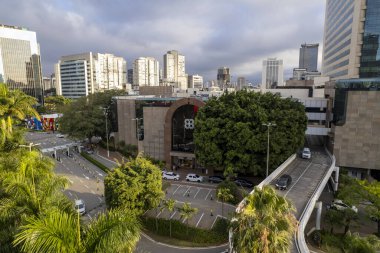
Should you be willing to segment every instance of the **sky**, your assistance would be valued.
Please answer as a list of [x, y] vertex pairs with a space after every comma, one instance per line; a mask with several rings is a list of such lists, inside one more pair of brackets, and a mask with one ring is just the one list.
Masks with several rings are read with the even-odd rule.
[[320, 0], [1, 0], [0, 23], [25, 27], [37, 33], [37, 39], [40, 45], [43, 75], [48, 76], [54, 71], [54, 64], [58, 62], [61, 56], [86, 52], [110, 53], [126, 58], [128, 68], [132, 68], [133, 61], [140, 56], [153, 57], [160, 61], [160, 68], [163, 68], [163, 55], [170, 50], [177, 50], [186, 57], [186, 71], [189, 75], [198, 74], [204, 76], [204, 81], [216, 79], [217, 69], [223, 66], [229, 67], [233, 81], [239, 76], [243, 76], [252, 83], [261, 83], [262, 60], [271, 57], [276, 57], [284, 61], [285, 78], [290, 77], [293, 68], [298, 67], [299, 49], [302, 43], [320, 43], [320, 57], [322, 48], [325, 0]]

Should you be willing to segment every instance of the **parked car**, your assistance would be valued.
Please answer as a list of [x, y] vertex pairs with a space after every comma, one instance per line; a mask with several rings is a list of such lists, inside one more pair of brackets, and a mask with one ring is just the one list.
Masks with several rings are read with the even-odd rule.
[[276, 185], [275, 185], [277, 189], [282, 190], [286, 190], [290, 184], [291, 184], [292, 180], [291, 176], [287, 174], [282, 175], [278, 180], [277, 179]]
[[243, 178], [236, 178], [234, 181], [236, 185], [249, 188], [251, 188], [255, 185], [252, 182]]
[[329, 208], [337, 210], [342, 211], [348, 208], [352, 209], [353, 211], [357, 213], [358, 212], [358, 208], [354, 206], [351, 206], [351, 207], [343, 202], [342, 200], [336, 199], [332, 201], [331, 205], [327, 206], [327, 208]]
[[212, 183], [220, 183], [224, 181], [225, 179], [224, 177], [220, 176], [210, 176], [208, 179], [209, 182]]
[[60, 138], [64, 138], [64, 135], [62, 134], [57, 134], [56, 137]]
[[302, 152], [301, 158], [302, 157], [304, 159], [310, 159], [311, 157], [311, 152], [309, 148], [304, 148]]
[[163, 179], [172, 180], [179, 180], [180, 178], [181, 177], [177, 174], [173, 172], [165, 172], [167, 171], [163, 172], [162, 177]]
[[203, 182], [203, 177], [196, 174], [191, 174], [193, 173], [189, 174], [186, 176], [186, 180], [188, 181], [197, 182]]
[[75, 200], [75, 210], [81, 214], [81, 215], [85, 214], [86, 210], [85, 209], [85, 205], [83, 200], [81, 199], [77, 199], [79, 200]]

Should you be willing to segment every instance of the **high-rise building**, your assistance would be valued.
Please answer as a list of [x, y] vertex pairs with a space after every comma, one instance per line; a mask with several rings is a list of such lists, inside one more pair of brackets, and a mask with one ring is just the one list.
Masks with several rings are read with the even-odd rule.
[[322, 75], [329, 76], [334, 80], [343, 79], [380, 77], [380, 52], [379, 47], [380, 25], [380, 2], [376, 0], [328, 0], [326, 6], [325, 24], [324, 33], [324, 41]]
[[27, 94], [36, 98], [41, 103], [43, 103], [43, 87], [41, 66], [39, 45], [37, 42], [36, 33], [20, 27], [4, 25], [0, 24], [0, 82], [7, 84], [8, 88], [12, 90], [17, 89], [21, 90]]
[[269, 59], [263, 61], [262, 81], [261, 88], [262, 89], [270, 89], [274, 88], [278, 86], [284, 86], [284, 80], [283, 82], [284, 77], [283, 68], [283, 60], [282, 60], [275, 58], [267, 58]]
[[228, 88], [230, 86], [231, 82], [231, 80], [230, 69], [226, 67], [220, 67], [218, 70], [217, 74], [217, 78], [218, 86], [222, 89]]
[[103, 54], [88, 52], [90, 53], [86, 53], [66, 56], [62, 56], [55, 68], [57, 85], [57, 94], [74, 99], [94, 93], [112, 89], [123, 89], [123, 87], [126, 83], [126, 63], [124, 59], [110, 54]]
[[133, 86], [135, 87], [148, 86], [159, 86], [159, 62], [155, 59], [151, 57], [141, 57], [137, 59], [136, 59], [133, 64]]
[[128, 69], [127, 74], [128, 83], [133, 85], [133, 67], [132, 69]]
[[185, 72], [185, 56], [184, 56], [180, 54], [175, 50], [171, 50], [166, 53], [163, 58], [164, 58], [164, 82], [168, 83], [172, 83], [176, 86], [182, 90], [186, 90], [187, 86], [187, 76]]
[[306, 44], [306, 43], [301, 45], [299, 59], [299, 68], [303, 68], [307, 70], [309, 72], [317, 72], [318, 58], [318, 50], [319, 44]]
[[237, 85], [236, 89], [238, 90], [242, 90], [243, 89], [247, 86], [246, 79], [245, 77], [238, 77], [237, 80]]
[[196, 88], [200, 89], [203, 88], [203, 77], [199, 75], [189, 75], [188, 78], [188, 88]]

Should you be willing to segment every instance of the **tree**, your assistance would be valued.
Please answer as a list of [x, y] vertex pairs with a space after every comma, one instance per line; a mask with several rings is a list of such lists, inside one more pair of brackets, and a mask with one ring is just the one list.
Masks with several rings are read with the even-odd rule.
[[127, 210], [111, 210], [105, 213], [100, 214], [97, 218], [88, 225], [82, 225], [77, 214], [68, 214], [58, 210], [49, 213], [45, 216], [33, 217], [27, 219], [27, 224], [22, 226], [14, 242], [15, 246], [20, 245], [23, 252], [33, 253], [36, 252], [61, 252], [65, 253], [80, 252], [90, 253], [95, 252], [133, 252], [136, 245], [139, 239], [140, 225], [133, 213]]
[[162, 188], [162, 174], [160, 169], [142, 156], [139, 156], [135, 159], [133, 159], [121, 165], [108, 174], [104, 181], [105, 187], [105, 196], [107, 205], [112, 208], [121, 207], [135, 211], [138, 216], [146, 211], [157, 207], [164, 195]]
[[277, 252], [289, 252], [291, 244], [291, 239], [294, 233], [296, 226], [296, 220], [292, 212], [294, 208], [291, 203], [284, 198], [277, 195], [276, 191], [270, 186], [264, 186], [263, 189], [255, 188], [254, 192], [247, 197], [246, 205], [242, 211], [236, 215], [236, 219], [233, 219], [232, 226], [232, 239], [234, 250], [239, 253], [256, 252], [272, 253]]
[[170, 229], [170, 237], [172, 236], [171, 221], [171, 217], [173, 210], [174, 210], [176, 201], [173, 199], [166, 199], [168, 200], [164, 200], [163, 204], [165, 208], [169, 211], [170, 215], [169, 219]]
[[337, 210], [331, 208], [326, 212], [325, 219], [330, 226], [330, 233], [333, 234], [334, 232], [334, 228], [335, 226], [340, 227], [344, 226], [343, 216], [341, 212]]
[[218, 199], [220, 199], [222, 202], [222, 216], [224, 216], [224, 203], [229, 201], [233, 199], [235, 197], [231, 194], [230, 189], [226, 188], [220, 188], [218, 191], [217, 195]]
[[[125, 94], [124, 92], [119, 90], [112, 90], [108, 91], [91, 94], [85, 97], [82, 97], [67, 105], [63, 109], [63, 117], [59, 118], [60, 130], [63, 132], [74, 138], [81, 139], [88, 138], [91, 143], [91, 137], [96, 136], [100, 136], [104, 138], [111, 132], [111, 126], [108, 130], [108, 133], [105, 132], [105, 117], [103, 108], [109, 108], [112, 103], [112, 97]], [[107, 118], [110, 127], [110, 122], [111, 114]]]
[[45, 98], [44, 102], [44, 106], [47, 112], [51, 113], [52, 112], [62, 112], [63, 107], [66, 105], [70, 104], [72, 101], [71, 99], [67, 98], [64, 97], [60, 95], [55, 95], [57, 96], [50, 96]]
[[182, 204], [184, 205], [177, 210], [179, 210], [181, 219], [184, 218], [182, 219], [186, 220], [187, 230], [187, 236], [188, 234], [188, 222], [191, 217], [195, 214], [197, 213], [198, 209], [196, 208], [192, 208], [190, 204], [186, 202], [186, 203]]
[[276, 127], [271, 129], [270, 150], [270, 162], [269, 167], [272, 169], [276, 167], [302, 146], [304, 142], [304, 137], [307, 125], [307, 119], [304, 106], [300, 103], [290, 98], [282, 98], [278, 95], [267, 93], [263, 94], [245, 91], [225, 94], [218, 98], [211, 98], [204, 107], [200, 108], [196, 116], [194, 133], [195, 153], [197, 161], [207, 166], [225, 169], [232, 165], [236, 172], [245, 173], [252, 173], [256, 175], [265, 175], [264, 169], [266, 164], [267, 144], [267, 135], [266, 128], [261, 124], [271, 122], [276, 123]]

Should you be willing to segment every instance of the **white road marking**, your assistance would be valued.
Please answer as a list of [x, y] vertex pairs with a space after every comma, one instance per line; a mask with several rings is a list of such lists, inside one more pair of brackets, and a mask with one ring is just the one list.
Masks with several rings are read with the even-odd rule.
[[[182, 195], [185, 196], [188, 191], [190, 190], [191, 186], [185, 191], [186, 192]], [[189, 193], [190, 193], [190, 192], [189, 191]]]
[[185, 223], [185, 222], [187, 219], [188, 218], [184, 218], [182, 222]]
[[91, 221], [92, 219], [92, 218], [88, 213], [87, 215], [90, 219]]
[[68, 180], [72, 185], [73, 183], [73, 181], [69, 179]]
[[197, 228], [199, 224], [204, 215], [204, 213], [202, 213], [202, 214], [196, 225]]
[[182, 186], [180, 184], [174, 192], [173, 191], [173, 196], [177, 190]]
[[170, 217], [170, 219], [172, 219], [176, 213], [178, 211], [174, 211], [174, 212]]
[[207, 198], [211, 192], [211, 188], [205, 198], [206, 201], [207, 199]]
[[288, 194], [292, 189], [298, 182], [307, 171], [308, 169], [312, 164], [311, 161], [310, 163], [307, 167], [302, 173], [296, 181], [290, 188], [284, 196], [285, 198]]
[[78, 180], [82, 183], [83, 183], [83, 180], [81, 179]]
[[162, 212], [161, 210], [157, 215], [156, 218], [158, 218]]
[[72, 195], [72, 193], [70, 192], [68, 192], [71, 197]]
[[88, 189], [90, 188], [86, 185], [83, 185]]
[[194, 196], [194, 200], [201, 189], [199, 187], [198, 190], [196, 194]]
[[99, 201], [102, 202], [103, 201], [102, 198], [98, 197]]
[[91, 179], [87, 176], [84, 177], [88, 180]]
[[218, 217], [222, 218], [226, 218], [220, 215], [217, 215], [215, 218], [215, 219], [211, 227], [211, 229], [212, 229]]
[[104, 177], [104, 175], [100, 173], [98, 173], [99, 176]]
[[92, 194], [96, 194], [92, 189], [91, 192]]

